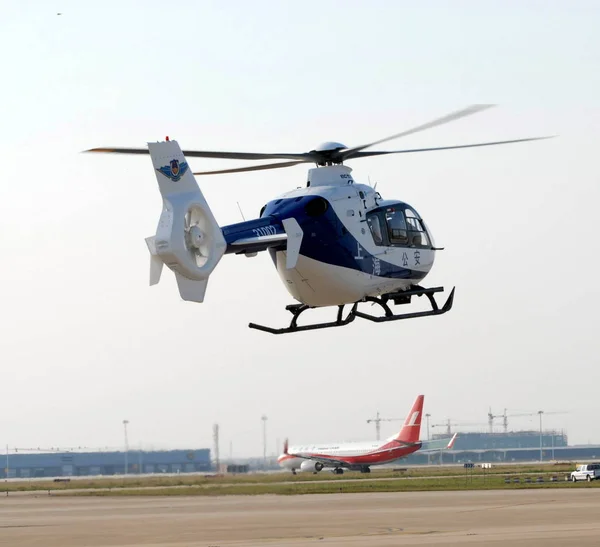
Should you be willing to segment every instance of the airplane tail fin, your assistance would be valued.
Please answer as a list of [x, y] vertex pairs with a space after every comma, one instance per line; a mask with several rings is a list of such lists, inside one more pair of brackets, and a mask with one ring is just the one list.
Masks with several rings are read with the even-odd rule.
[[284, 442], [283, 449], [283, 454], [286, 455], [288, 454], [289, 444], [289, 442], [287, 438], [286, 438]]
[[406, 443], [415, 443], [419, 441], [424, 399], [424, 395], [419, 395], [416, 399], [409, 414], [406, 419], [402, 428], [395, 439]]
[[203, 302], [209, 277], [226, 250], [226, 242], [222, 232], [200, 189], [177, 141], [147, 143], [163, 201], [163, 208], [155, 235], [145, 239], [151, 255], [150, 276], [150, 286], [159, 282], [163, 264], [170, 268], [175, 274], [180, 294], [185, 301]]

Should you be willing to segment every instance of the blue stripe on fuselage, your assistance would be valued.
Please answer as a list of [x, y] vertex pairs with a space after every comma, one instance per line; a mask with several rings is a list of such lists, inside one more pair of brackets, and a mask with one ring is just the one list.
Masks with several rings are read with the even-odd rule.
[[260, 241], [256, 242], [248, 243], [244, 245], [233, 245], [235, 241], [254, 238], [271, 235], [284, 235], [285, 231], [281, 222], [276, 216], [263, 217], [226, 226], [221, 229], [227, 245], [226, 254], [233, 253], [244, 253], [264, 251], [268, 248], [273, 247], [285, 249], [285, 242], [280, 243], [264, 242]]
[[[279, 221], [292, 217], [297, 220], [304, 233], [300, 250], [300, 254], [309, 258], [328, 264], [356, 270], [380, 277], [403, 279], [419, 279], [425, 277], [425, 272], [413, 270], [387, 262], [369, 253], [345, 227], [331, 206], [327, 207], [326, 212], [318, 217], [311, 217], [306, 214], [305, 207], [308, 202], [314, 199], [324, 199], [313, 195], [299, 198], [281, 199], [268, 203], [261, 218], [276, 217]], [[363, 226], [368, 229], [366, 221]]]

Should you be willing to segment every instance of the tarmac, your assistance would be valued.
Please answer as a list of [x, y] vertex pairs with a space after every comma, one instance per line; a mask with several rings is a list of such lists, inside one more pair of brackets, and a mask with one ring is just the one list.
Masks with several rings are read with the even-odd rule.
[[75, 497], [61, 495], [9, 496], [0, 498], [0, 545], [26, 547], [194, 547], [315, 546], [369, 546], [380, 547], [412, 545], [458, 546], [508, 545], [512, 547], [557, 546], [596, 546], [600, 544], [600, 490], [579, 485], [565, 489], [345, 494], [284, 496], [162, 497]]

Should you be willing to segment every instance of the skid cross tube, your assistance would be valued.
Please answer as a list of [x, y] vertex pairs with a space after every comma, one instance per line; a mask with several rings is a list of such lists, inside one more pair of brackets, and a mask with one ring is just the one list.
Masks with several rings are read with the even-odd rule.
[[[376, 302], [384, 308], [385, 316], [375, 316], [358, 311], [354, 311], [357, 317], [379, 323], [384, 322], [445, 314], [452, 309], [454, 297], [455, 289], [454, 287], [441, 310], [438, 306], [434, 296], [435, 293], [444, 291], [443, 287], [438, 287], [430, 289], [426, 289], [417, 287], [413, 290], [387, 294], [380, 297], [366, 297], [366, 301]], [[392, 313], [386, 302], [390, 299], [399, 304], [410, 303], [410, 296], [421, 296], [423, 295], [427, 296], [431, 305], [432, 309], [427, 311], [398, 314]]]
[[[310, 325], [298, 325], [297, 322], [300, 315], [311, 307], [305, 304], [293, 304], [285, 307], [293, 316], [289, 326], [282, 328], [273, 328], [253, 323], [248, 324], [250, 328], [273, 334], [282, 334], [344, 326], [354, 321], [357, 317], [377, 323], [445, 314], [452, 309], [455, 291], [454, 287], [442, 308], [438, 307], [434, 294], [445, 291], [443, 287], [425, 288], [416, 286], [409, 290], [385, 294], [378, 297], [369, 296], [358, 302], [353, 303], [348, 315], [344, 318], [343, 313], [346, 305], [339, 305], [336, 320], [330, 322], [318, 323]], [[393, 314], [389, 304], [390, 300], [394, 305], [410, 304], [412, 296], [420, 297], [426, 295], [433, 309], [426, 311], [398, 314]], [[383, 310], [384, 316], [376, 316], [358, 311], [358, 304], [368, 302], [378, 304]]]
[[310, 330], [314, 330], [335, 327], [344, 326], [352, 322], [356, 317], [356, 313], [357, 303], [354, 303], [350, 311], [344, 320], [343, 315], [344, 305], [338, 306], [337, 321], [298, 326], [297, 321], [299, 316], [310, 307], [304, 304], [295, 304], [286, 306], [286, 310], [290, 311], [293, 315], [291, 322], [289, 327], [277, 329], [253, 323], [249, 323], [248, 327], [273, 334], [282, 334]]

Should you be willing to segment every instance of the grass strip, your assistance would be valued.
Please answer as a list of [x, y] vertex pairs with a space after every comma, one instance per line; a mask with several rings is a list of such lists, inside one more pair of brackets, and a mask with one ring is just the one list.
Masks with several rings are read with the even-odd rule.
[[600, 488], [599, 482], [573, 484], [567, 481], [547, 482], [537, 483], [534, 479], [530, 484], [522, 481], [518, 483], [511, 482], [507, 484], [503, 477], [474, 477], [466, 480], [462, 477], [449, 477], [451, 478], [379, 481], [369, 480], [341, 483], [334, 480], [320, 483], [308, 482], [299, 482], [291, 484], [266, 483], [260, 484], [245, 483], [247, 484], [210, 485], [204, 487], [192, 486], [176, 488], [123, 488], [108, 490], [95, 489], [83, 492], [79, 491], [75, 492], [63, 491], [60, 495], [93, 496], [212, 496], [235, 495], [290, 495], [377, 492], [453, 491], [462, 490], [474, 490], [562, 488]]

